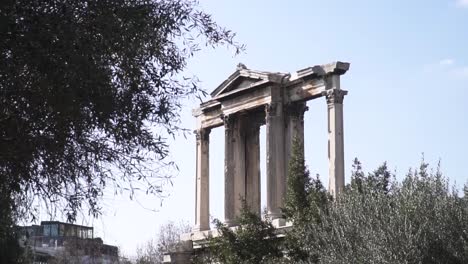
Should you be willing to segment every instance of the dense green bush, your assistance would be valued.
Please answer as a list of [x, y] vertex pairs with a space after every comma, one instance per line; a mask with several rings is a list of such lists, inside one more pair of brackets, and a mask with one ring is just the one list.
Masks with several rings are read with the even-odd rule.
[[269, 218], [262, 219], [258, 214], [252, 212], [248, 207], [244, 201], [239, 217], [237, 217], [238, 227], [234, 228], [227, 227], [219, 220], [215, 218], [214, 223], [219, 234], [218, 236], [208, 238], [208, 245], [207, 250], [195, 257], [195, 263], [210, 263], [241, 264], [282, 263], [283, 257], [283, 251], [281, 245], [281, 239], [277, 239], [275, 230]]
[[293, 246], [300, 246], [303, 260], [307, 263], [434, 263], [468, 263], [468, 188], [465, 188], [465, 194], [461, 197], [456, 188], [451, 188], [447, 179], [441, 173], [439, 167], [429, 171], [428, 166], [423, 160], [419, 169], [410, 171], [401, 183], [394, 179], [385, 164], [365, 176], [359, 161], [355, 160], [351, 182], [334, 202], [330, 200], [319, 208], [312, 206], [307, 209], [318, 213], [307, 221], [297, 222], [291, 233], [295, 235]]

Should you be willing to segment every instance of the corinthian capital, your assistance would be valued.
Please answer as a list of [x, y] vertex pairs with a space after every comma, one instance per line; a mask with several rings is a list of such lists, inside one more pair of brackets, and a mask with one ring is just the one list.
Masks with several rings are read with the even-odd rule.
[[197, 142], [202, 141], [209, 141], [209, 135], [211, 131], [210, 129], [205, 129], [201, 128], [203, 129], [194, 130], [194, 133], [196, 137]]
[[232, 130], [234, 127], [235, 115], [231, 114], [229, 115], [222, 115], [221, 117], [223, 121], [224, 125], [226, 131]]
[[308, 111], [308, 107], [307, 107], [305, 102], [301, 102], [297, 103], [297, 102], [295, 103], [291, 103], [286, 106], [286, 113], [290, 116], [303, 118], [305, 112]]
[[271, 116], [275, 116], [277, 115], [277, 111], [279, 106], [279, 103], [277, 102], [271, 102], [270, 104], [266, 104], [265, 107], [265, 113], [267, 117]]
[[334, 103], [342, 104], [343, 102], [344, 96], [349, 92], [344, 90], [338, 89], [331, 89], [323, 92], [322, 93], [325, 97], [326, 95], [327, 104], [336, 104]]

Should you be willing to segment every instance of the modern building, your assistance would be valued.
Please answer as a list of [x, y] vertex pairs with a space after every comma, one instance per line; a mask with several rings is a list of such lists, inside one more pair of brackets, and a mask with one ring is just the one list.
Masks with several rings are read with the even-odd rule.
[[42, 221], [40, 225], [22, 226], [18, 227], [18, 231], [20, 239], [20, 245], [26, 249], [34, 263], [49, 263], [51, 259], [62, 259], [66, 263], [72, 260], [87, 264], [100, 263], [106, 264], [109, 263], [118, 263], [118, 248], [115, 246], [104, 244], [101, 238], [95, 238], [93, 227], [72, 224], [56, 221]]

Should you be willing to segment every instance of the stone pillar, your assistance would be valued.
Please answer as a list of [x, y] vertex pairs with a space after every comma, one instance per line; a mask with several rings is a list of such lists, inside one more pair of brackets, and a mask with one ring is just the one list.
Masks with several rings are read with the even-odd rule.
[[195, 131], [196, 137], [196, 192], [195, 219], [195, 225], [192, 231], [199, 231], [210, 230], [209, 221], [209, 139], [210, 129], [200, 129]]
[[291, 156], [292, 148], [294, 140], [298, 140], [304, 154], [304, 114], [308, 109], [305, 102], [297, 102], [299, 103], [294, 103], [287, 105], [286, 110], [286, 120], [285, 141], [286, 171], [287, 176], [289, 161]]
[[245, 152], [245, 137], [243, 134], [244, 118], [237, 115], [236, 116], [230, 115], [225, 117], [224, 123], [225, 127], [225, 225], [232, 226], [236, 225], [235, 219], [239, 214], [242, 204], [242, 199], [245, 199]]
[[339, 88], [339, 82], [338, 85], [333, 85], [333, 88], [324, 92], [326, 98], [328, 109], [328, 146], [329, 168], [329, 192], [335, 197], [344, 187], [344, 145], [343, 122], [343, 101], [344, 97], [348, 92], [340, 89]]
[[281, 87], [277, 86], [271, 87], [271, 93], [272, 101], [266, 108], [266, 150], [267, 152], [266, 157], [267, 167], [266, 165], [267, 181], [267, 212], [271, 219], [275, 219], [282, 218], [281, 210], [286, 192], [285, 158], [285, 152], [284, 137], [285, 125], [283, 107], [282, 92]]
[[256, 122], [249, 117], [248, 127], [246, 129], [245, 142], [246, 160], [245, 158], [246, 170], [246, 201], [252, 212], [256, 212], [259, 216], [261, 212], [261, 189], [260, 166], [260, 123]]

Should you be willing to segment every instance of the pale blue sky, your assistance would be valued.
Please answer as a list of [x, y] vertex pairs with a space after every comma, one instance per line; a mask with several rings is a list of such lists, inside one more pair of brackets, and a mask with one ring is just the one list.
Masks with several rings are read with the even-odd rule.
[[[427, 161], [434, 165], [441, 159], [444, 173], [460, 186], [468, 179], [466, 171], [468, 142], [468, 30], [468, 1], [445, 0], [341, 1], [224, 1], [208, 0], [201, 3], [203, 9], [214, 16], [215, 20], [236, 32], [238, 41], [247, 44], [247, 52], [236, 57], [223, 48], [203, 51], [190, 61], [187, 73], [197, 75], [206, 91], [211, 91], [234, 71], [238, 62], [242, 62], [252, 69], [291, 72], [309, 66], [338, 60], [351, 62], [351, 69], [342, 78], [342, 88], [350, 91], [344, 101], [346, 181], [349, 182], [352, 158], [358, 157], [366, 169], [374, 169], [385, 160], [401, 179], [410, 167], [418, 166], [423, 152]], [[139, 195], [140, 204], [160, 211], [150, 211], [124, 197], [105, 197], [105, 216], [93, 221], [96, 230], [107, 243], [119, 245], [126, 254], [134, 255], [136, 246], [155, 236], [159, 226], [169, 220], [185, 219], [193, 224], [194, 210], [195, 137], [186, 138], [180, 137], [171, 144], [172, 156], [181, 168], [173, 187], [167, 186], [169, 197], [160, 205], [160, 199]], [[326, 184], [328, 179], [326, 140], [326, 104], [324, 98], [310, 102], [305, 118], [306, 158], [312, 174], [319, 173]], [[211, 133], [211, 212], [216, 217], [223, 217], [223, 177], [224, 133], [221, 127]], [[193, 129], [196, 121], [191, 117], [191, 109], [197, 107], [198, 103], [194, 100], [187, 103], [183, 112], [183, 126]]]

